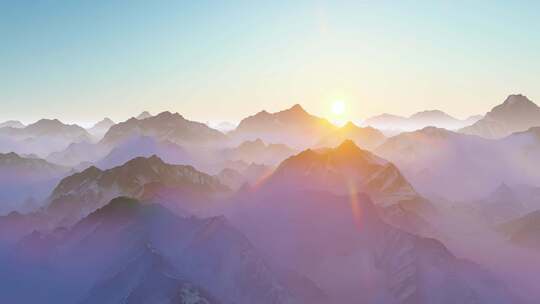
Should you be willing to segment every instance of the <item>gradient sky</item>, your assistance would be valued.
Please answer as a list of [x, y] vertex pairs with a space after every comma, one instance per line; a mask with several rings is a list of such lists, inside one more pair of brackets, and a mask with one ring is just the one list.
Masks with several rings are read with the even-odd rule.
[[108, 116], [116, 120], [123, 120], [144, 110], [155, 113], [165, 110], [176, 111], [191, 119], [203, 121], [226, 120], [235, 121], [264, 109], [274, 112], [300, 102], [309, 112], [331, 118], [331, 103], [338, 98], [347, 104], [346, 119], [357, 120], [384, 112], [406, 115], [425, 109], [440, 109], [458, 117], [483, 113], [512, 93], [523, 93], [540, 104], [540, 1], [461, 1], [145, 1], [0, 1], [0, 120], [19, 119], [28, 122], [42, 117], [57, 118], [70, 122], [89, 122]]

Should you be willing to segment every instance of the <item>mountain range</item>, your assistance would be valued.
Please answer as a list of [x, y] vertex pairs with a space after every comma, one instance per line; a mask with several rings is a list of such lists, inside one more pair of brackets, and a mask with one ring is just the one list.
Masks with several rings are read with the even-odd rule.
[[504, 102], [494, 108], [486, 114], [484, 118], [471, 125], [460, 130], [461, 133], [477, 135], [487, 138], [501, 138], [509, 135], [515, 132], [525, 131], [530, 128], [540, 126], [540, 107], [523, 95], [519, 94], [508, 96]]
[[316, 147], [336, 147], [344, 141], [347, 140], [351, 140], [364, 149], [370, 150], [374, 149], [384, 142], [386, 139], [385, 135], [380, 131], [371, 127], [357, 127], [353, 122], [348, 122], [343, 126], [325, 136], [317, 143]]
[[6, 128], [4, 127], [15, 128], [24, 128], [25, 126], [22, 122], [15, 120], [8, 120], [10, 121], [1, 122], [0, 124], [0, 128]]
[[262, 111], [241, 121], [236, 129], [228, 133], [230, 137], [238, 142], [242, 142], [246, 140], [254, 140], [258, 138], [268, 143], [282, 143], [296, 149], [300, 149], [308, 147], [315, 144], [323, 136], [338, 128], [327, 120], [307, 113], [300, 105], [297, 104], [288, 109], [274, 113], [270, 113], [266, 111]]
[[88, 130], [89, 133], [96, 138], [101, 139], [104, 135], [109, 129], [109, 128], [115, 124], [116, 123], [109, 118], [104, 118], [104, 119], [100, 121], [95, 124], [89, 129]]
[[412, 131], [424, 128], [430, 126], [448, 129], [451, 130], [457, 130], [470, 125], [476, 122], [483, 117], [478, 115], [471, 116], [463, 120], [455, 118], [439, 110], [429, 110], [427, 111], [418, 112], [408, 117], [389, 114], [383, 114], [366, 119], [363, 123], [364, 125], [373, 127], [388, 132], [397, 132]]
[[44, 157], [53, 152], [58, 151], [63, 149], [73, 142], [89, 141], [91, 138], [90, 134], [83, 128], [77, 125], [68, 125], [63, 123], [56, 119], [42, 119], [23, 128], [4, 127], [0, 129], [0, 152], [15, 152], [19, 154], [28, 154], [32, 153]]
[[103, 206], [112, 199], [119, 196], [126, 196], [134, 198], [157, 199], [161, 197], [175, 196], [175, 201], [183, 201], [182, 206], [191, 212], [205, 206], [201, 204], [210, 200], [212, 195], [225, 192], [229, 189], [220, 183], [218, 179], [198, 171], [189, 166], [165, 164], [157, 155], [147, 158], [137, 157], [120, 166], [103, 171], [95, 167], [91, 167], [79, 173], [74, 174], [61, 180], [53, 191], [50, 197], [47, 212], [57, 218], [63, 226], [75, 223], [88, 214]]
[[380, 129], [350, 122], [340, 127], [305, 111], [300, 105], [274, 113], [263, 111], [242, 120], [238, 126], [226, 133], [172, 112], [146, 113], [116, 124], [108, 118], [87, 129], [53, 120], [42, 120], [24, 127], [15, 123], [0, 129], [0, 167], [0, 302], [5, 303], [273, 303], [357, 303], [390, 304], [503, 303], [534, 304], [540, 296], [535, 284], [538, 278], [540, 187], [540, 127], [536, 123], [535, 104], [522, 95], [513, 95], [479, 120], [461, 121], [439, 111], [423, 111], [406, 118], [385, 115], [371, 121], [399, 125], [399, 129]]
[[[117, 198], [87, 216], [68, 231], [47, 234], [33, 233], [21, 241], [14, 252], [6, 257], [2, 256], [0, 280], [5, 283], [0, 289], [0, 301], [7, 302], [101, 303], [267, 303], [311, 303], [314, 298], [322, 299], [324, 295], [315, 286], [303, 284], [292, 284], [283, 278], [295, 276], [269, 265], [245, 237], [234, 228], [222, 217], [203, 219], [179, 217], [163, 207], [153, 204], [148, 205], [129, 198]], [[38, 261], [45, 261], [46, 268], [33, 268]], [[306, 290], [313, 290], [314, 294], [306, 293]]]
[[284, 189], [273, 187], [272, 191], [252, 192], [243, 197], [235, 199], [236, 207], [227, 216], [235, 224], [273, 261], [279, 261], [292, 269], [309, 277], [328, 294], [331, 303], [505, 303], [519, 300], [502, 284], [479, 266], [456, 258], [439, 241], [419, 237], [387, 224], [379, 216], [377, 210], [367, 197], [356, 194], [337, 196], [321, 191], [308, 191]]
[[22, 157], [12, 152], [5, 154], [0, 153], [0, 213], [5, 214], [14, 211], [26, 212], [34, 210], [40, 206], [40, 202], [44, 199], [55, 185], [65, 176], [70, 172], [68, 168], [52, 164], [42, 159], [30, 158]]
[[500, 140], [490, 140], [478, 136], [468, 135], [433, 127], [428, 127], [421, 130], [402, 133], [389, 139], [375, 150], [377, 154], [395, 163], [416, 188], [422, 193], [432, 197], [437, 196], [456, 201], [479, 199], [493, 190], [503, 182], [510, 185], [519, 184], [537, 185], [540, 180], [538, 172], [538, 156], [533, 152], [538, 150], [540, 146], [540, 138], [535, 137], [535, 129], [522, 133], [518, 133]]
[[235, 147], [222, 150], [223, 157], [231, 161], [243, 161], [249, 163], [253, 163], [269, 165], [275, 165], [279, 163], [296, 152], [295, 150], [283, 144], [265, 144], [260, 138], [252, 141], [246, 141]]
[[166, 140], [179, 145], [187, 144], [204, 145], [223, 144], [228, 138], [222, 133], [213, 129], [202, 123], [187, 120], [178, 113], [162, 112], [160, 114], [140, 120], [135, 118], [130, 119], [112, 126], [104, 136], [100, 143], [107, 145], [112, 145], [120, 143], [135, 137], [146, 136], [150, 136], [160, 141]]

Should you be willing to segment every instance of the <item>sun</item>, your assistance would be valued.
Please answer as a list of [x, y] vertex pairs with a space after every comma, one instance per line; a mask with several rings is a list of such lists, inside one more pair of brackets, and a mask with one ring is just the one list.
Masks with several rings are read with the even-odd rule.
[[344, 114], [345, 112], [345, 103], [341, 100], [337, 100], [333, 102], [332, 107], [332, 113], [337, 116], [340, 116]]

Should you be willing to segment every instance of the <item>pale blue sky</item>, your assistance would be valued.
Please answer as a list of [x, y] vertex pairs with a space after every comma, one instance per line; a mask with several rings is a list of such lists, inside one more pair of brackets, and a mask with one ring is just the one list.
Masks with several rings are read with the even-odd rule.
[[329, 117], [331, 104], [336, 99], [344, 100], [347, 106], [346, 118], [356, 120], [383, 112], [407, 115], [423, 109], [440, 109], [459, 117], [485, 112], [512, 93], [523, 93], [540, 104], [540, 2], [536, 1], [187, 1], [0, 1], [0, 120], [15, 119], [30, 121], [43, 117], [56, 117], [66, 121], [90, 122], [108, 116], [116, 120], [123, 120], [144, 110], [155, 112], [170, 110], [196, 120], [236, 120], [263, 109], [275, 111], [299, 102], [310, 112]]

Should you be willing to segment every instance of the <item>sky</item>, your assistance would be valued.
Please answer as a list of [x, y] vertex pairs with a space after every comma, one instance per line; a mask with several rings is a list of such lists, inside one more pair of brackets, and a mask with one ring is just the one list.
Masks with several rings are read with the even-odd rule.
[[345, 103], [344, 119], [357, 121], [383, 112], [404, 115], [427, 109], [439, 109], [459, 118], [484, 113], [513, 93], [521, 93], [540, 104], [540, 1], [286, 1], [82, 1], [0, 1], [0, 120], [15, 119], [31, 122], [41, 118], [58, 118], [67, 122], [94, 122], [106, 116], [119, 122], [146, 110], [155, 113], [168, 110], [198, 121], [236, 121], [262, 110], [278, 111], [299, 103], [309, 112], [332, 119], [332, 105], [337, 99]]

